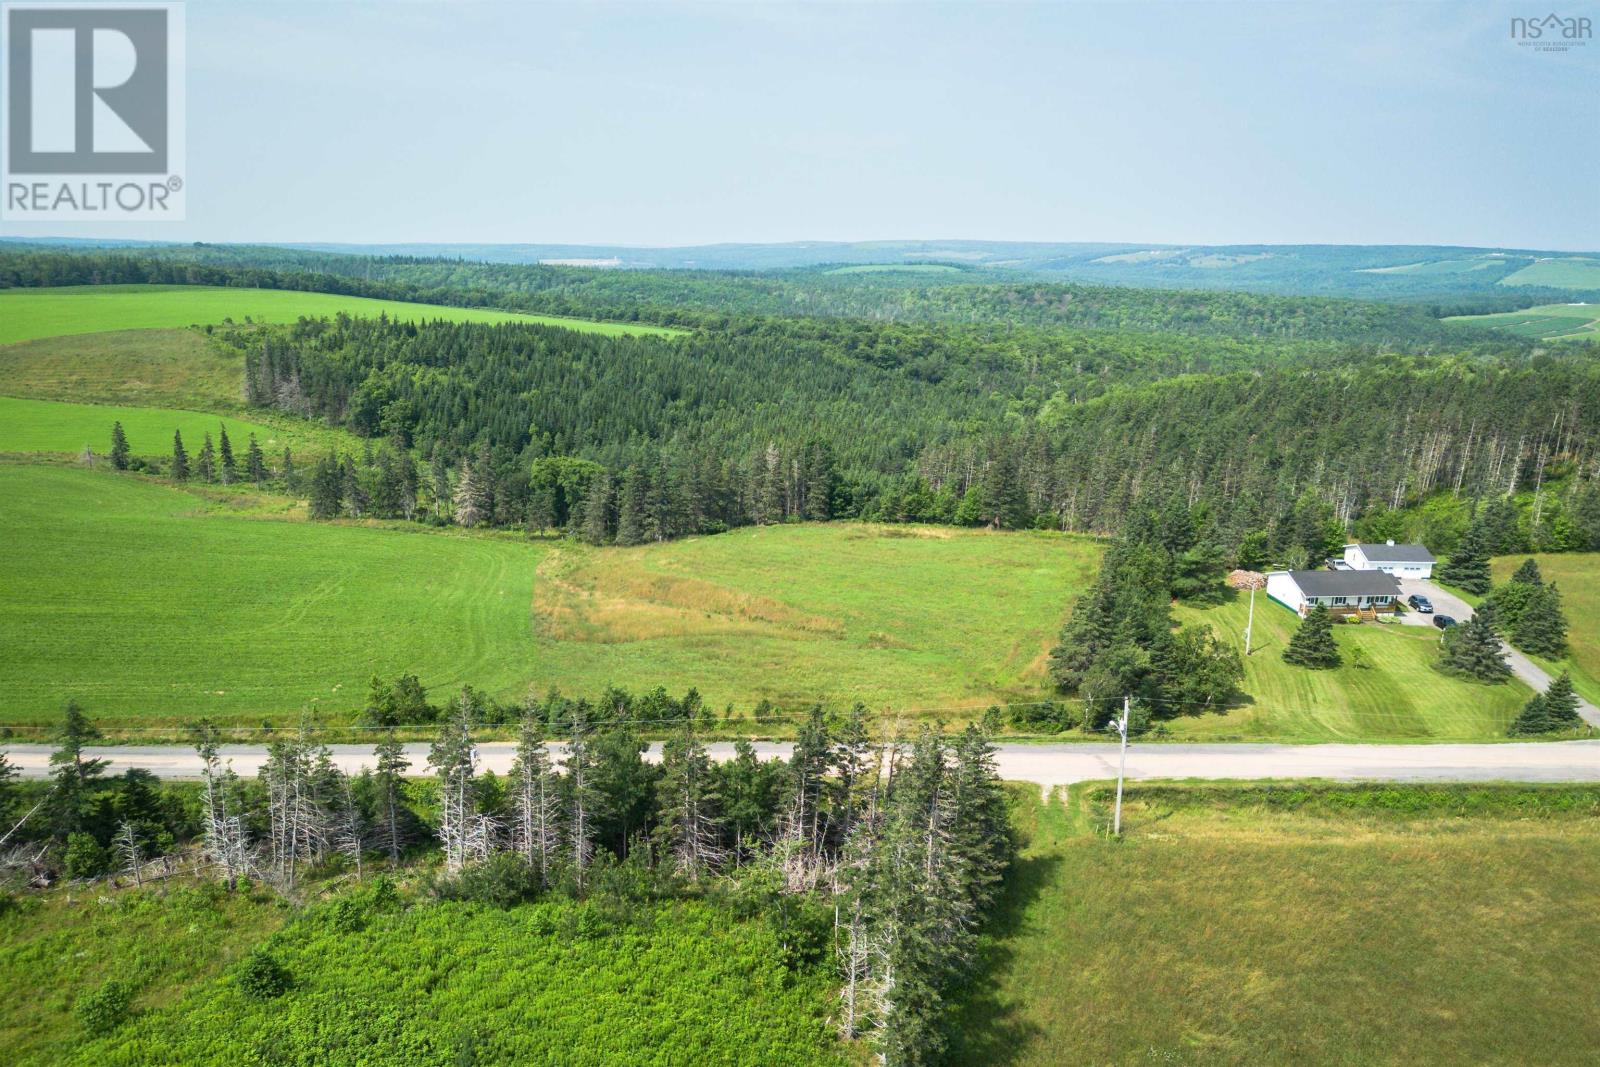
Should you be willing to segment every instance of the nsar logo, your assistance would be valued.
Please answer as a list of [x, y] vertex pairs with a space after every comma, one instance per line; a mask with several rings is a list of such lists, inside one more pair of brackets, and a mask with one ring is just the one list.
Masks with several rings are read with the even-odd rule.
[[1538, 51], [1564, 52], [1576, 47], [1584, 46], [1592, 37], [1592, 23], [1589, 17], [1565, 17], [1552, 13], [1542, 17], [1523, 18], [1514, 16], [1510, 21], [1510, 37], [1520, 45]]

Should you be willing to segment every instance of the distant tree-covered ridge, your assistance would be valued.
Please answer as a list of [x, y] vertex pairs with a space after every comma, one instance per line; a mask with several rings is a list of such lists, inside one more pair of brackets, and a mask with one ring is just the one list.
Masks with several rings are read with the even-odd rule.
[[[1475, 333], [1438, 323], [1436, 311], [1504, 310], [1504, 299], [1458, 299], [1439, 307], [1314, 296], [1271, 295], [1210, 289], [1188, 290], [1016, 279], [1003, 273], [966, 271], [925, 275], [889, 272], [838, 274], [815, 270], [768, 272], [681, 270], [603, 270], [564, 266], [470, 262], [453, 259], [351, 256], [277, 248], [199, 245], [110, 250], [20, 246], [0, 249], [0, 288], [92, 284], [197, 284], [306, 290], [464, 306], [479, 306], [670, 325], [721, 327], [732, 317], [831, 317], [876, 322], [917, 322], [1175, 333], [1295, 341], [1336, 341], [1396, 345], [1470, 345], [1482, 341]], [[1529, 342], [1499, 336], [1484, 344], [1529, 346]], [[1572, 299], [1570, 292], [1543, 293], [1545, 300]]]

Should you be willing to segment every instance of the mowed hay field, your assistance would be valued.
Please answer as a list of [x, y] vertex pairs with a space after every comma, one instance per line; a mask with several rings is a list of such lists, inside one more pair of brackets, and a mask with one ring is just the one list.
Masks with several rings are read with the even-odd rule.
[[[1591, 702], [1600, 703], [1600, 553], [1534, 554], [1545, 580], [1556, 584], [1561, 594], [1563, 610], [1569, 622], [1568, 640], [1570, 654], [1561, 661], [1537, 660], [1551, 672], [1569, 671], [1578, 690]], [[1515, 555], [1492, 560], [1492, 576], [1496, 583], [1507, 581], [1528, 555]]]
[[204, 714], [245, 726], [289, 720], [306, 704], [326, 710], [328, 722], [350, 721], [364, 700], [368, 677], [413, 672], [441, 698], [461, 683], [517, 698], [531, 685], [596, 697], [606, 686], [698, 688], [716, 708], [733, 701], [743, 711], [764, 696], [790, 708], [864, 700], [876, 708], [968, 708], [1043, 692], [1045, 652], [1073, 595], [1089, 580], [1101, 549], [1092, 541], [1047, 534], [1016, 535], [838, 525], [757, 529], [640, 549], [601, 550], [452, 531], [300, 522], [281, 518], [282, 500], [193, 493], [128, 475], [63, 467], [0, 465], [0, 537], [11, 549], [0, 593], [0, 677], [6, 679], [4, 723], [49, 722], [69, 696], [112, 725], [169, 724]]
[[329, 317], [342, 313], [357, 317], [387, 316], [407, 321], [446, 320], [462, 322], [533, 322], [611, 335], [667, 335], [677, 332], [666, 328], [624, 323], [612, 323], [473, 308], [465, 308], [297, 291], [194, 286], [116, 285], [0, 290], [0, 344], [55, 336], [150, 328], [168, 328], [234, 322], [292, 322], [301, 317]]
[[[1245, 659], [1247, 704], [1224, 713], [1181, 718], [1165, 724], [1173, 734], [1187, 740], [1293, 740], [1306, 741], [1419, 740], [1479, 740], [1503, 737], [1512, 718], [1533, 693], [1520, 681], [1488, 686], [1451, 677], [1435, 670], [1439, 634], [1431, 628], [1375, 623], [1336, 626], [1333, 630], [1346, 662], [1335, 670], [1311, 670], [1286, 663], [1280, 655], [1300, 623], [1295, 614], [1257, 593], [1252, 654]], [[1180, 608], [1175, 614], [1180, 622], [1203, 622], [1240, 648], [1248, 614], [1248, 597], [1212, 609]], [[1365, 649], [1371, 666], [1364, 668], [1353, 664], [1356, 649]]]
[[1325, 787], [1277, 787], [1277, 803], [1256, 787], [1154, 787], [1134, 783], [1127, 794], [1122, 842], [1105, 837], [1111, 787], [1075, 787], [1071, 800], [1043, 805], [1034, 789], [1016, 794], [1016, 815], [1027, 839], [987, 945], [990, 971], [960, 1008], [952, 1064], [1237, 1065], [1593, 1064], [1600, 1037], [1593, 993], [1600, 981], [1600, 794], [1592, 787]]

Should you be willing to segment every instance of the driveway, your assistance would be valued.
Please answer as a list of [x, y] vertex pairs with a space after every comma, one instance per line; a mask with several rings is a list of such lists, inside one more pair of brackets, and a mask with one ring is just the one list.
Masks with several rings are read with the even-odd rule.
[[[1474, 609], [1458, 596], [1426, 580], [1398, 579], [1404, 597], [1415, 594], [1427, 597], [1432, 602], [1436, 614], [1451, 616], [1463, 623], [1474, 615]], [[1553, 680], [1549, 673], [1531, 661], [1527, 656], [1502, 641], [1502, 648], [1514, 675], [1539, 692], [1543, 692]], [[1579, 713], [1591, 726], [1600, 727], [1600, 709], [1579, 697]], [[1399, 618], [1407, 625], [1431, 626], [1434, 616], [1408, 611]]]

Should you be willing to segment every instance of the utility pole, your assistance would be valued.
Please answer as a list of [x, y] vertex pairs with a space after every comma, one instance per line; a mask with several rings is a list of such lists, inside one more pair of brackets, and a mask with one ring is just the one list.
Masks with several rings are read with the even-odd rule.
[[1131, 699], [1125, 695], [1122, 717], [1116, 723], [1121, 739], [1121, 749], [1114, 818], [1114, 836], [1120, 837], [1120, 825], [1127, 746]]
[[1244, 652], [1247, 657], [1251, 654], [1251, 644], [1253, 629], [1253, 620], [1256, 586], [1253, 581], [1250, 587], [1250, 595], [1248, 619], [1244, 637]]

